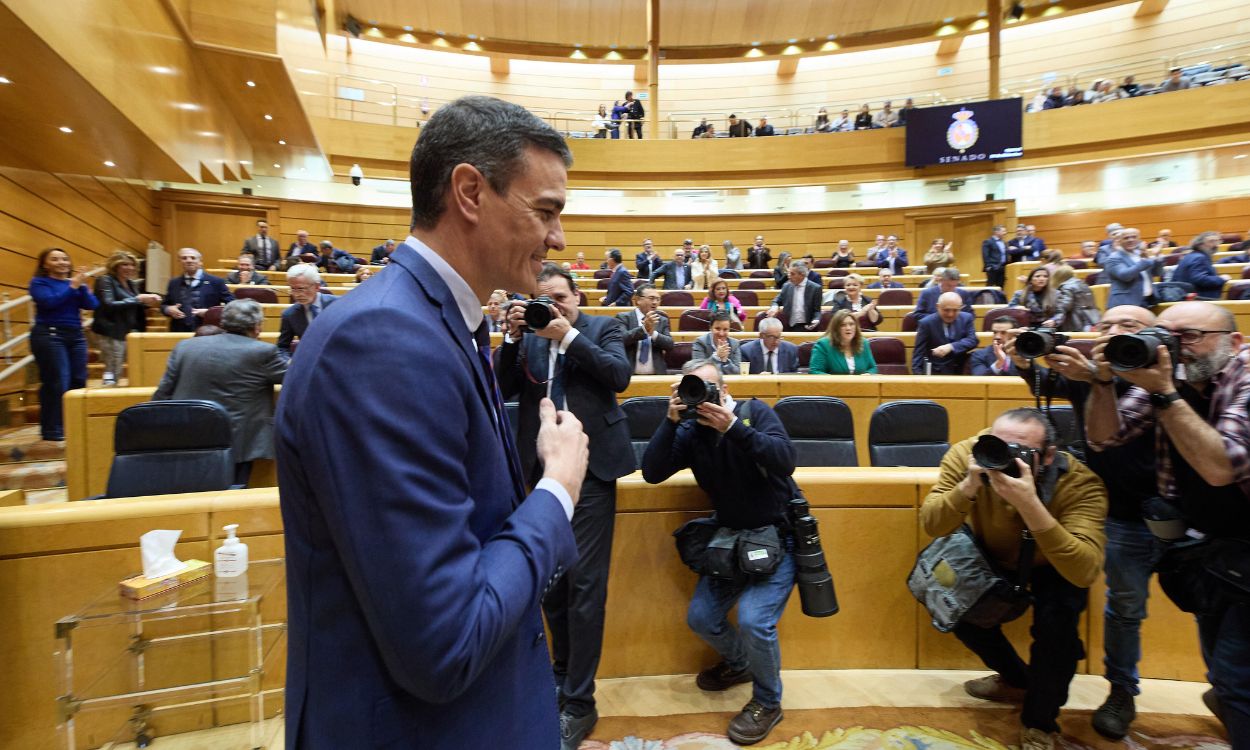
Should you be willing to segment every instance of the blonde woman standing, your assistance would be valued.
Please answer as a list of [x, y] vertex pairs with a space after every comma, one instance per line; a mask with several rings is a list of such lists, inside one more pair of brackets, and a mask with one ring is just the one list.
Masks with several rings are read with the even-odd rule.
[[691, 289], [700, 290], [707, 290], [712, 282], [719, 278], [719, 267], [717, 261], [711, 257], [711, 252], [709, 246], [705, 244], [699, 247], [696, 259], [689, 265], [693, 284]]

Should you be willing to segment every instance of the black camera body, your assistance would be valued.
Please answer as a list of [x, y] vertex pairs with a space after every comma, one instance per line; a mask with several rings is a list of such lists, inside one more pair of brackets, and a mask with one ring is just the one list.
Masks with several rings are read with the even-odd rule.
[[1104, 356], [1109, 363], [1112, 370], [1123, 371], [1138, 369], [1155, 365], [1158, 358], [1157, 346], [1166, 346], [1174, 365], [1180, 362], [1181, 350], [1179, 338], [1168, 330], [1156, 327], [1149, 327], [1132, 334], [1119, 334], [1111, 337], [1104, 350]]
[[532, 330], [540, 330], [546, 328], [557, 315], [554, 301], [546, 295], [542, 295], [533, 299], [523, 302], [525, 307], [524, 314], [524, 319], [527, 327]]
[[1023, 357], [1029, 359], [1035, 359], [1053, 354], [1057, 346], [1064, 345], [1070, 340], [1069, 336], [1051, 327], [1036, 327], [1017, 335], [1015, 342], [1016, 353]]
[[702, 403], [711, 403], [719, 405], [722, 401], [719, 385], [714, 381], [706, 381], [693, 374], [684, 375], [679, 383], [677, 392], [680, 402], [687, 407], [681, 414], [682, 419], [697, 419], [697, 407]]
[[836, 614], [839, 609], [833, 582], [824, 555], [819, 533], [817, 519], [811, 515], [807, 502], [800, 496], [789, 501], [789, 512], [795, 540], [794, 556], [796, 565], [795, 581], [798, 588], [803, 613], [810, 617], [826, 617]]
[[978, 465], [987, 470], [999, 471], [1014, 478], [1020, 478], [1021, 472], [1014, 459], [1019, 458], [1029, 465], [1036, 474], [1040, 452], [1033, 448], [1015, 443], [1009, 443], [991, 434], [987, 434], [979, 437], [973, 445], [972, 454]]

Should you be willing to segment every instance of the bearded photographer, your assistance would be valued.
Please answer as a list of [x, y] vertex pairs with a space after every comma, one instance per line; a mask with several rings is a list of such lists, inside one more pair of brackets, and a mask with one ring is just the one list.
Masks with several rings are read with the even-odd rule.
[[[1138, 664], [1141, 657], [1140, 632], [1142, 620], [1146, 618], [1149, 586], [1160, 551], [1143, 519], [1143, 505], [1157, 494], [1154, 469], [1154, 428], [1148, 427], [1133, 439], [1103, 451], [1086, 451], [1084, 458], [1088, 466], [1104, 481], [1108, 495], [1107, 539], [1105, 560], [1106, 596], [1104, 615], [1104, 669], [1110, 688], [1108, 699], [1090, 716], [1093, 727], [1102, 735], [1116, 741], [1125, 737], [1135, 717], [1135, 696], [1140, 694]], [[1084, 437], [1084, 412], [1094, 383], [1110, 384], [1117, 398], [1123, 396], [1133, 384], [1117, 376], [1105, 362], [1097, 367], [1073, 346], [1057, 345], [1052, 353], [1036, 360], [1019, 356], [1014, 339], [1005, 348], [1023, 379], [1032, 386], [1041, 386], [1043, 399], [1049, 395], [1070, 400], [1080, 433]], [[1124, 305], [1109, 309], [1096, 328], [1104, 336], [1136, 333], [1155, 324], [1155, 316], [1147, 309], [1134, 305]]]
[[[781, 702], [780, 651], [776, 627], [795, 581], [794, 543], [786, 511], [795, 491], [791, 481], [796, 457], [788, 434], [773, 410], [760, 400], [734, 401], [726, 387], [717, 361], [706, 359], [689, 361], [682, 369], [686, 376], [694, 375], [716, 390], [691, 413], [675, 383], [666, 417], [653, 435], [642, 460], [643, 477], [648, 483], [659, 484], [684, 468], [691, 468], [699, 487], [709, 495], [716, 513], [711, 528], [742, 530], [776, 527], [784, 552], [776, 558], [776, 570], [766, 577], [701, 575], [688, 610], [687, 621], [692, 630], [720, 654], [723, 661], [699, 673], [696, 684], [705, 691], [722, 691], [740, 683], [754, 682], [752, 698], [729, 723], [728, 736], [738, 744], [754, 744], [765, 738], [782, 718]], [[727, 620], [727, 613], [737, 603], [737, 628]]]
[[[1002, 413], [989, 429], [952, 447], [941, 461], [939, 479], [922, 504], [920, 515], [925, 533], [935, 537], [950, 535], [965, 523], [993, 566], [1005, 577], [1016, 575], [1022, 564], [1029, 569], [1026, 580], [1033, 600], [1032, 644], [1027, 664], [1017, 653], [998, 623], [983, 627], [959, 621], [952, 632], [996, 674], [966, 682], [965, 690], [976, 699], [1023, 704], [1021, 750], [1054, 748], [1059, 729], [1057, 719], [1079, 660], [1085, 656], [1078, 625], [1088, 597], [1088, 588], [1096, 578], [1103, 562], [1103, 526], [1107, 509], [1106, 489], [1092, 471], [1069, 455], [1056, 449], [1054, 429], [1039, 410], [1019, 407]], [[1001, 470], [990, 470], [979, 464], [974, 445], [987, 434], [1001, 440]], [[1022, 556], [1020, 550], [1027, 530], [1035, 547], [1032, 555]]]
[[[1110, 383], [1096, 381], [1089, 400], [1086, 422], [1091, 449], [1104, 450], [1124, 444], [1152, 426], [1156, 429], [1155, 454], [1158, 494], [1179, 516], [1180, 532], [1171, 534], [1158, 568], [1165, 593], [1182, 609], [1196, 615], [1204, 660], [1217, 698], [1217, 713], [1226, 727], [1233, 747], [1250, 747], [1250, 592], [1243, 581], [1250, 570], [1250, 401], [1250, 358], [1231, 312], [1209, 302], [1183, 302], [1162, 311], [1156, 325], [1168, 334], [1135, 340], [1115, 337], [1094, 347], [1095, 364], [1114, 363], [1120, 377], [1135, 386], [1118, 399]], [[1228, 582], [1241, 575], [1242, 586]], [[1178, 358], [1182, 371], [1173, 371]]]

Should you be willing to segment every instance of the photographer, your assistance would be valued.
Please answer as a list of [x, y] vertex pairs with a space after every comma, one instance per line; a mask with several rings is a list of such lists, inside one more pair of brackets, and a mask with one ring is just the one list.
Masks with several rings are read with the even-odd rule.
[[[727, 727], [730, 739], [740, 744], [753, 744], [765, 738], [782, 718], [779, 644], [776, 626], [783, 612], [795, 579], [792, 535], [786, 513], [787, 503], [795, 496], [791, 478], [796, 458], [789, 436], [772, 409], [761, 401], [735, 402], [726, 389], [718, 364], [710, 360], [692, 360], [683, 367], [683, 374], [696, 376], [715, 388], [712, 399], [697, 405], [697, 417], [693, 419], [674, 384], [667, 417], [654, 433], [642, 460], [643, 477], [651, 484], [661, 483], [683, 468], [691, 468], [700, 487], [710, 496], [715, 512], [715, 524], [734, 531], [773, 526], [779, 531], [784, 551], [774, 572], [760, 579], [740, 575], [731, 580], [702, 574], [688, 610], [687, 621], [692, 630], [719, 653], [724, 661], [699, 673], [696, 683], [702, 690], [719, 691], [753, 680], [753, 697]], [[726, 618], [736, 602], [738, 606], [736, 629]]]
[[[580, 558], [551, 586], [542, 603], [551, 633], [551, 652], [559, 693], [562, 749], [575, 750], [597, 721], [594, 695], [596, 670], [600, 660], [610, 558], [615, 518], [616, 480], [635, 470], [627, 423], [615, 397], [628, 387], [633, 366], [625, 353], [621, 323], [612, 317], [581, 314], [576, 284], [569, 273], [552, 263], [545, 263], [536, 281], [541, 297], [528, 303], [513, 303], [507, 314], [508, 333], [497, 351], [498, 380], [504, 398], [519, 400], [517, 443], [523, 477], [530, 483], [537, 482], [543, 470], [537, 451], [540, 400], [549, 396], [560, 409], [566, 409], [582, 420], [589, 442], [589, 461], [571, 523]], [[526, 315], [545, 302], [549, 323], [540, 327]]]
[[[1094, 348], [1094, 363], [1123, 360], [1123, 344], [1147, 344], [1145, 366], [1121, 370], [1119, 376], [1135, 386], [1118, 399], [1109, 382], [1096, 381], [1088, 403], [1087, 423], [1090, 446], [1097, 451], [1124, 444], [1152, 425], [1156, 430], [1155, 449], [1156, 473], [1159, 495], [1178, 510], [1183, 522], [1191, 531], [1180, 539], [1201, 539], [1204, 543], [1184, 541], [1168, 546], [1158, 567], [1163, 588], [1179, 607], [1196, 615], [1204, 660], [1233, 748], [1250, 745], [1250, 592], [1209, 572], [1210, 565], [1221, 561], [1244, 569], [1250, 561], [1250, 417], [1246, 411], [1250, 397], [1250, 360], [1232, 312], [1208, 302], [1183, 302], [1165, 309], [1156, 323], [1167, 334], [1144, 336], [1137, 342], [1116, 337]], [[1183, 380], [1175, 378], [1174, 362], [1183, 366]]]
[[[1059, 731], [1057, 719], [1079, 660], [1085, 656], [1078, 625], [1092, 584], [1102, 564], [1107, 501], [1105, 488], [1093, 472], [1068, 454], [1056, 450], [1054, 429], [1036, 409], [1018, 408], [1002, 413], [988, 430], [952, 446], [941, 462], [939, 479], [923, 503], [920, 513], [924, 531], [934, 537], [950, 534], [966, 524], [992, 564], [1000, 571], [1016, 571], [1020, 563], [1020, 549], [1026, 529], [1037, 544], [1027, 582], [1033, 596], [1032, 646], [1028, 663], [1021, 659], [998, 625], [983, 627], [961, 622], [954, 627], [954, 634], [996, 674], [966, 682], [964, 688], [972, 697], [999, 702], [1022, 703], [1022, 749], [1053, 748]], [[986, 470], [973, 457], [973, 444], [986, 433], [1012, 445], [1006, 470]], [[1019, 477], [1009, 476], [1011, 465]]]
[[[1109, 507], [1106, 525], [1106, 601], [1104, 615], [1104, 674], [1111, 685], [1109, 697], [1091, 717], [1093, 726], [1101, 735], [1118, 741], [1126, 735], [1135, 716], [1135, 696], [1140, 693], [1138, 665], [1141, 656], [1140, 637], [1141, 621], [1146, 618], [1149, 583], [1159, 555], [1153, 537], [1143, 521], [1143, 504], [1156, 495], [1154, 472], [1154, 429], [1148, 428], [1135, 438], [1103, 452], [1086, 451], [1085, 462], [1103, 480], [1108, 492]], [[1107, 381], [1115, 375], [1105, 363], [1097, 367], [1072, 346], [1058, 345], [1052, 354], [1035, 361], [1019, 356], [1012, 341], [1005, 347], [1020, 375], [1032, 386], [1036, 379], [1042, 386], [1043, 394], [1068, 399], [1072, 404], [1080, 434], [1084, 437], [1084, 412], [1094, 380]], [[1155, 316], [1144, 308], [1130, 304], [1109, 309], [1096, 328], [1103, 335], [1131, 334], [1154, 325]], [[1115, 377], [1112, 384], [1118, 398], [1126, 393], [1133, 384]]]

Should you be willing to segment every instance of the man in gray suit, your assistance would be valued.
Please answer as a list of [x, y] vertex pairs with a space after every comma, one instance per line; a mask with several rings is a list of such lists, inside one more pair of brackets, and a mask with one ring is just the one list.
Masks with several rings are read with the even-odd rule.
[[1156, 249], [1143, 248], [1140, 230], [1136, 228], [1122, 228], [1119, 235], [1119, 247], [1111, 250], [1106, 256], [1103, 268], [1110, 285], [1106, 309], [1124, 305], [1149, 306], [1154, 303], [1152, 282], [1161, 270], [1163, 262]]
[[767, 312], [767, 316], [779, 318], [788, 331], [810, 331], [815, 329], [819, 322], [821, 315], [820, 307], [822, 294], [821, 286], [808, 278], [809, 269], [804, 262], [792, 262], [788, 271], [789, 283], [785, 284]]
[[257, 221], [257, 233], [245, 241], [241, 254], [254, 255], [256, 268], [263, 270], [269, 270], [277, 264], [279, 259], [279, 247], [277, 241], [269, 236], [269, 224], [263, 219]]
[[686, 251], [680, 247], [674, 254], [674, 260], [666, 263], [653, 270], [649, 278], [650, 282], [655, 283], [656, 279], [662, 276], [664, 279], [662, 288], [666, 290], [679, 290], [691, 288], [692, 280], [690, 270], [687, 262]]
[[249, 254], [243, 254], [238, 258], [236, 269], [228, 274], [225, 280], [227, 284], [262, 285], [269, 285], [269, 281], [266, 275], [256, 271], [254, 257]]
[[220, 403], [230, 415], [232, 426], [232, 451], [236, 465], [235, 484], [246, 484], [250, 476], [253, 460], [274, 457], [273, 427], [274, 385], [282, 382], [288, 365], [274, 345], [259, 341], [264, 315], [260, 303], [249, 299], [238, 299], [225, 305], [220, 325], [226, 333], [221, 335], [193, 337], [179, 343], [170, 354], [166, 371], [152, 400], [201, 399]]
[[710, 332], [696, 339], [692, 347], [692, 360], [711, 360], [717, 363], [722, 374], [739, 374], [741, 370], [741, 343], [737, 340], [729, 337], [732, 319], [729, 312], [721, 312], [713, 316]]
[[337, 299], [334, 295], [320, 292], [321, 277], [317, 267], [311, 264], [303, 263], [291, 267], [287, 274], [288, 284], [293, 304], [283, 311], [277, 347], [283, 357], [289, 359], [291, 355], [291, 345], [294, 340], [302, 337], [310, 324], [322, 311]]
[[634, 310], [619, 313], [615, 316], [621, 323], [624, 330], [623, 342], [627, 359], [632, 363], [633, 375], [667, 374], [665, 353], [674, 348], [669, 319], [658, 310], [661, 298], [660, 292], [651, 283], [642, 283], [633, 291]]

